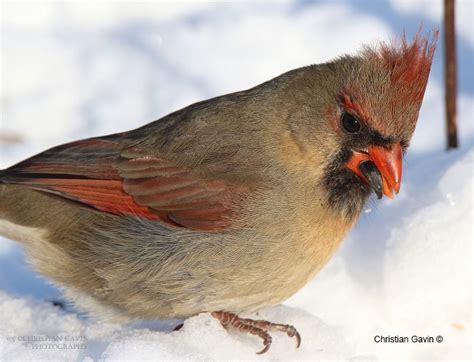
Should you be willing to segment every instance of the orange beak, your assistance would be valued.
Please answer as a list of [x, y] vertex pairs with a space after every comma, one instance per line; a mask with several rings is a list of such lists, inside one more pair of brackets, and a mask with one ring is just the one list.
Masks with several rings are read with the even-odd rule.
[[390, 148], [386, 148], [382, 146], [374, 145], [370, 145], [368, 148], [368, 153], [354, 151], [352, 157], [347, 163], [347, 167], [360, 177], [363, 181], [372, 186], [370, 182], [361, 170], [360, 168], [360, 164], [365, 161], [372, 161], [380, 173], [383, 181], [383, 194], [390, 198], [394, 198], [394, 191], [397, 195], [400, 189], [402, 172], [402, 150], [400, 144], [396, 143]]

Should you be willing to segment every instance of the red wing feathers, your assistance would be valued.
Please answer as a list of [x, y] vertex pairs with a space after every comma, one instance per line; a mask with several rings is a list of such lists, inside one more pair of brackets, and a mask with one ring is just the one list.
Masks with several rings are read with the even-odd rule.
[[228, 227], [234, 203], [242, 193], [242, 188], [228, 184], [222, 180], [206, 180], [185, 167], [177, 166], [172, 162], [156, 157], [147, 155], [141, 150], [133, 149], [122, 152], [120, 144], [108, 140], [92, 139], [72, 143], [54, 148], [20, 163], [4, 171], [0, 178], [0, 182], [25, 185], [38, 190], [55, 194], [65, 198], [79, 202], [102, 211], [118, 215], [131, 215], [151, 220], [159, 220], [168, 224], [196, 230], [209, 231], [221, 230]]
[[163, 159], [145, 155], [138, 150], [127, 150], [117, 165], [120, 174], [124, 179], [123, 188], [127, 194], [132, 195], [138, 204], [148, 206], [160, 215], [166, 215], [170, 222], [192, 229], [205, 230], [220, 230], [228, 227], [233, 202], [239, 194], [238, 187], [229, 185], [221, 180], [206, 180], [193, 174], [190, 170]]
[[65, 198], [83, 203], [102, 211], [120, 215], [134, 215], [153, 220], [159, 220], [159, 216], [154, 213], [147, 207], [142, 206], [136, 203], [133, 197], [123, 191], [123, 182], [119, 180], [109, 180], [74, 178], [36, 178], [22, 178], [12, 178], [11, 183], [23, 184], [35, 189], [52, 193], [61, 196]]

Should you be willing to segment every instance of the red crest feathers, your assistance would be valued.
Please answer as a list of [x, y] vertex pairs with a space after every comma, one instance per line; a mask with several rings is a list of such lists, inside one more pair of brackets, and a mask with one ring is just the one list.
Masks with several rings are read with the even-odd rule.
[[391, 80], [394, 86], [402, 87], [408, 103], [420, 103], [423, 97], [428, 79], [439, 32], [437, 30], [430, 40], [430, 35], [424, 37], [419, 31], [412, 42], [408, 45], [405, 34], [397, 41], [391, 44], [381, 43], [377, 49], [367, 49], [365, 54], [369, 59], [382, 62], [389, 70]]

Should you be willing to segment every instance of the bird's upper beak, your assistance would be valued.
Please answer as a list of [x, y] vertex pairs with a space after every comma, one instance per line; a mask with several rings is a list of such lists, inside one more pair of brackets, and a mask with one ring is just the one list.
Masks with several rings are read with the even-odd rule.
[[402, 150], [400, 144], [396, 143], [389, 148], [377, 145], [370, 145], [367, 152], [362, 152], [354, 151], [351, 158], [347, 163], [347, 167], [357, 175], [365, 182], [372, 187], [380, 200], [382, 193], [390, 198], [394, 198], [394, 192], [398, 194], [401, 185], [402, 167]]

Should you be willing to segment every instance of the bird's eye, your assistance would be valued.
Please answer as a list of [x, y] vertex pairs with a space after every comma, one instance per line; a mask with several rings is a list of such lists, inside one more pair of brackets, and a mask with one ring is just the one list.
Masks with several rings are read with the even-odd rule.
[[352, 115], [348, 113], [344, 113], [341, 118], [343, 127], [347, 132], [352, 133], [356, 133], [360, 130], [361, 126], [360, 122], [353, 116]]

